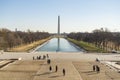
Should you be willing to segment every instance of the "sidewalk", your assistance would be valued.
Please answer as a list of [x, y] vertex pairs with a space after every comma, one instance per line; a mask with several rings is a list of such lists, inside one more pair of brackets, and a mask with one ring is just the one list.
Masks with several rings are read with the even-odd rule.
[[[104, 64], [103, 64], [96, 62], [87, 62], [83, 61], [85, 62], [73, 62], [74, 65], [79, 72], [79, 73], [83, 79], [84, 80], [120, 80], [120, 73], [117, 72], [112, 69]], [[100, 73], [94, 72], [92, 66], [94, 65], [98, 65], [100, 68]]]
[[[77, 71], [72, 63], [73, 62], [68, 62], [64, 61], [66, 62], [58, 61], [53, 61], [55, 62], [51, 61], [53, 62], [49, 65], [45, 63], [44, 64], [41, 68], [36, 74], [35, 76], [34, 74], [34, 79], [32, 80], [82, 80], [80, 74], [79, 76], [79, 72]], [[66, 71], [66, 75], [64, 76], [63, 77], [62, 70], [64, 67]], [[59, 71], [55, 72], [55, 68], [56, 64], [58, 66], [58, 70]], [[52, 68], [52, 72], [49, 71], [49, 67], [51, 64]]]
[[[112, 61], [118, 60], [116, 61], [120, 60], [120, 54], [110, 54], [112, 55], [104, 54], [91, 54], [73, 53], [69, 53], [71, 54], [65, 53], [49, 53], [49, 57], [52, 61], [50, 62], [52, 63], [49, 65], [47, 63], [46, 65], [46, 60], [32, 60], [34, 55], [34, 57], [46, 55], [48, 53], [33, 53], [35, 54], [29, 53], [5, 53], [0, 55], [1, 60], [5, 59], [5, 60], [0, 62], [1, 65], [6, 63], [6, 59], [11, 59], [22, 58], [22, 60], [16, 61], [7, 65], [0, 69], [0, 80], [22, 80], [20, 79], [25, 80], [120, 80], [120, 73], [118, 73], [109, 67], [104, 64], [103, 64], [96, 62], [95, 61], [96, 58], [98, 58], [103, 61], [109, 61], [114, 60]], [[92, 66], [97, 64], [98, 65], [99, 65], [101, 70], [100, 73], [93, 72], [92, 70]], [[66, 74], [67, 75], [63, 76], [62, 71], [64, 67], [66, 71]], [[49, 68], [50, 66], [51, 65], [52, 66], [53, 70], [51, 73], [49, 70]], [[55, 72], [55, 68], [56, 64], [58, 67], [58, 72]]]

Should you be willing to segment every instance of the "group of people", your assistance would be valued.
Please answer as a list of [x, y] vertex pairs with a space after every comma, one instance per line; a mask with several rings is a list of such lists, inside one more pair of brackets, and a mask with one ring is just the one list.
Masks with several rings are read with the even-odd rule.
[[93, 71], [96, 71], [98, 74], [100, 71], [100, 67], [97, 65], [93, 65]]
[[[46, 55], [34, 57], [33, 55], [33, 60], [43, 60], [47, 59], [47, 64], [50, 64], [51, 62], [50, 58], [49, 60], [49, 55], [47, 53]], [[51, 72], [53, 71], [53, 67], [51, 65], [49, 68], [50, 73]], [[55, 72], [59, 71], [58, 70], [58, 66], [56, 64], [55, 68]], [[66, 74], [64, 67], [62, 71], [63, 75], [64, 76], [65, 76], [65, 72]]]
[[[55, 72], [59, 71], [58, 70], [58, 66], [56, 64], [55, 68]], [[51, 62], [51, 60], [49, 59], [47, 59], [47, 64], [50, 64]], [[62, 71], [63, 75], [64, 77], [65, 75], [65, 71], [64, 67]], [[52, 66], [49, 67], [50, 72], [54, 71], [53, 70]]]
[[[58, 66], [56, 64], [55, 68], [55, 72], [59, 71], [58, 70]], [[64, 67], [62, 71], [63, 75], [64, 77], [65, 75], [65, 71]], [[52, 70], [52, 66], [49, 67], [50, 72], [54, 71]]]
[[33, 60], [46, 60], [44, 59], [49, 58], [48, 53], [47, 55], [43, 55], [43, 57], [41, 56], [34, 57], [33, 55]]

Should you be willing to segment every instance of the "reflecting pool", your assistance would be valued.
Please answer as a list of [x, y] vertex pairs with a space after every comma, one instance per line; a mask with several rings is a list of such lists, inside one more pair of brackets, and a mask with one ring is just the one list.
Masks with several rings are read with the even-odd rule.
[[52, 52], [50, 51], [61, 52], [78, 52], [83, 50], [72, 43], [67, 40], [63, 38], [53, 38], [47, 42], [41, 46], [40, 46], [35, 50], [38, 51], [47, 51], [50, 52], [48, 51]]

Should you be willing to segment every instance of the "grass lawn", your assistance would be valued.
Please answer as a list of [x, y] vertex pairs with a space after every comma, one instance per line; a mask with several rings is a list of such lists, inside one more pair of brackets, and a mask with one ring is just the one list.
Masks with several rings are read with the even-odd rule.
[[8, 51], [15, 52], [25, 52], [33, 49], [42, 44], [52, 38], [47, 38], [45, 39], [44, 39], [34, 42], [30, 44], [25, 44], [18, 46], [14, 48], [9, 49]]
[[80, 47], [89, 52], [105, 52], [105, 51], [97, 47], [96, 48], [94, 44], [93, 46], [93, 44], [82, 41], [78, 41], [73, 39], [67, 38], [69, 41], [75, 44]]

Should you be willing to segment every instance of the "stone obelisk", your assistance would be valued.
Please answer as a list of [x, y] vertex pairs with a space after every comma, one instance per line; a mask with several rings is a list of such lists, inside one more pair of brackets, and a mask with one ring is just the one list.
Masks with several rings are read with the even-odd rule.
[[58, 16], [58, 37], [60, 34], [60, 16]]
[[58, 35], [57, 33], [58, 38], [58, 42], [57, 46], [58, 44], [56, 52], [58, 52], [60, 49], [60, 38], [59, 40], [60, 34], [60, 16], [58, 16]]

